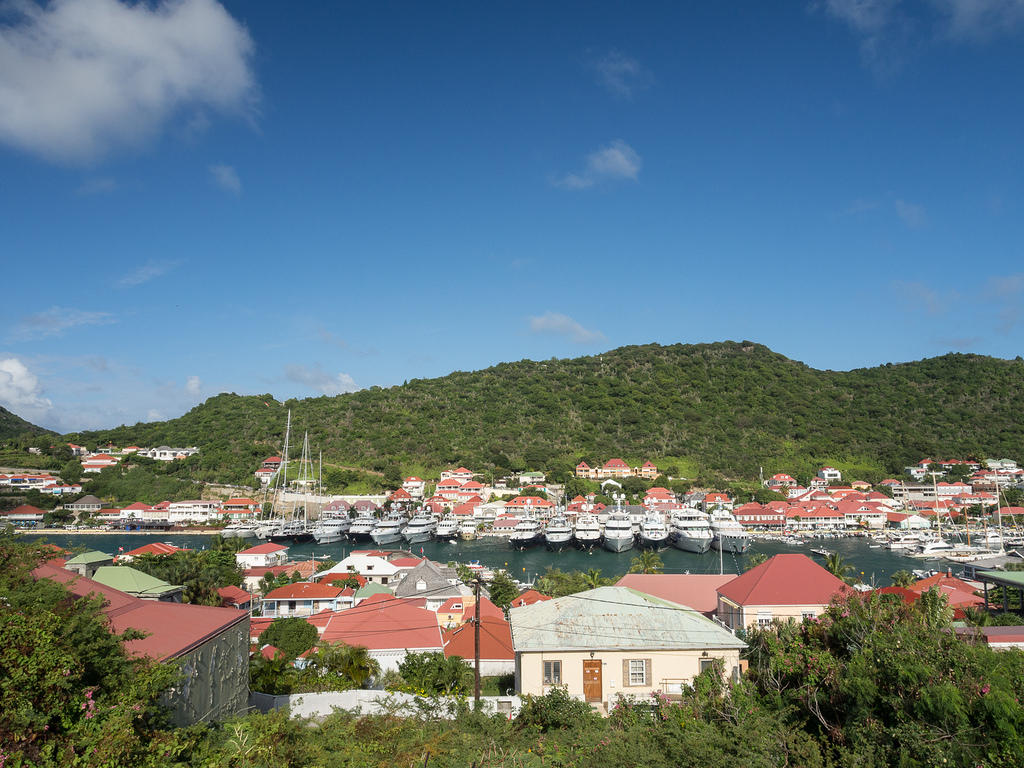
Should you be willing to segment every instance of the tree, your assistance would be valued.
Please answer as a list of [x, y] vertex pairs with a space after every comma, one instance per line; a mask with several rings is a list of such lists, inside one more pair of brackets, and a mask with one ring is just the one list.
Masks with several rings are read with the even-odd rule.
[[644, 551], [633, 558], [630, 565], [629, 573], [652, 574], [657, 574], [662, 573], [664, 566], [663, 560], [656, 552], [650, 551]]
[[72, 459], [64, 464], [60, 472], [61, 479], [66, 483], [71, 484], [78, 483], [82, 477], [82, 467], [79, 461]]
[[845, 561], [839, 553], [833, 552], [826, 557], [825, 568], [833, 575], [849, 584], [854, 582], [853, 574], [855, 570], [853, 566]]
[[300, 692], [313, 691], [343, 690], [364, 687], [371, 678], [377, 677], [380, 673], [380, 664], [371, 657], [365, 647], [347, 645], [343, 643], [327, 643], [317, 647], [314, 652], [306, 656], [304, 668], [298, 673], [295, 689]]
[[318, 637], [317, 629], [304, 619], [296, 617], [275, 619], [267, 629], [258, 637], [258, 643], [261, 647], [269, 644], [281, 650], [287, 659], [291, 660], [313, 647]]
[[488, 585], [488, 589], [491, 601], [496, 605], [504, 610], [508, 609], [512, 602], [519, 594], [519, 590], [512, 578], [504, 570], [494, 571], [493, 577]]
[[915, 583], [916, 579], [912, 573], [906, 570], [900, 570], [891, 574], [890, 578], [895, 586], [907, 588]]
[[458, 656], [446, 657], [443, 652], [428, 652], [424, 653], [407, 653], [404, 660], [399, 665], [399, 672], [402, 678], [414, 692], [421, 692], [431, 695], [465, 695], [472, 690], [474, 678], [473, 670]]
[[590, 569], [582, 574], [583, 581], [587, 589], [597, 588], [602, 586], [606, 586], [612, 583], [612, 579], [604, 577], [599, 569]]
[[54, 555], [44, 544], [16, 541], [11, 533], [0, 533], [0, 649], [0, 754], [14, 764], [51, 764], [62, 761], [54, 755], [90, 754], [90, 765], [139, 765], [149, 763], [150, 730], [161, 723], [166, 713], [157, 699], [178, 677], [175, 669], [127, 655], [123, 642], [143, 636], [131, 629], [121, 635], [110, 632], [108, 619], [102, 612], [104, 601], [97, 597], [74, 597], [63, 584], [48, 578], [33, 578], [32, 570]]
[[748, 570], [756, 567], [762, 564], [768, 560], [767, 554], [763, 553], [755, 553], [748, 556], [747, 561], [747, 566]]

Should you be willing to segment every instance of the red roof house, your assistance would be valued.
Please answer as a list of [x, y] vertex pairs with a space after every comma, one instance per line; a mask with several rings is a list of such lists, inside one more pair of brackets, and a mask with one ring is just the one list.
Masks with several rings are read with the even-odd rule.
[[850, 589], [844, 582], [803, 554], [779, 554], [719, 587], [717, 617], [732, 629], [769, 625], [775, 620], [793, 619], [798, 621], [820, 615], [834, 597], [848, 593]]

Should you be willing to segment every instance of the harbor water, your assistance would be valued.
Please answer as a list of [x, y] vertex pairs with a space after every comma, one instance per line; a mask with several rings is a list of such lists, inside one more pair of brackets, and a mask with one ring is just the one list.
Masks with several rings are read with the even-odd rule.
[[[891, 585], [891, 574], [899, 570], [944, 569], [951, 565], [939, 560], [923, 560], [888, 551], [869, 538], [854, 537], [833, 539], [810, 539], [803, 545], [788, 544], [780, 541], [755, 539], [746, 555], [720, 554], [715, 550], [699, 555], [670, 548], [659, 551], [666, 573], [741, 573], [750, 567], [752, 556], [759, 554], [802, 553], [821, 564], [825, 558], [811, 552], [812, 548], [838, 552], [863, 582], [881, 587]], [[506, 569], [512, 577], [523, 582], [532, 582], [550, 566], [564, 571], [599, 569], [605, 576], [617, 578], [628, 571], [632, 560], [641, 550], [635, 549], [616, 554], [597, 547], [590, 553], [573, 548], [553, 553], [542, 545], [523, 551], [512, 549], [504, 538], [484, 537], [475, 540], [433, 541], [411, 547], [412, 552], [439, 562], [479, 563], [490, 569]], [[151, 542], [166, 542], [183, 548], [202, 549], [208, 545], [210, 537], [203, 535], [174, 533], [128, 534], [114, 532], [93, 534], [57, 533], [40, 535], [47, 541], [73, 551], [98, 550], [112, 555], [131, 550]], [[348, 540], [327, 545], [312, 543], [291, 545], [289, 553], [291, 559], [298, 560], [312, 557], [340, 560], [354, 550], [375, 549], [373, 543], [355, 543]], [[262, 543], [256, 539], [249, 539], [250, 544]], [[961, 567], [952, 565], [955, 574]]]

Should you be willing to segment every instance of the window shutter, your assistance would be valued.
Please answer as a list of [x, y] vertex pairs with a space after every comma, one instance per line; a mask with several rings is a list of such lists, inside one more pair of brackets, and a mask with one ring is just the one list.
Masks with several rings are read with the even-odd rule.
[[631, 685], [629, 670], [629, 659], [623, 659], [622, 664], [622, 687], [627, 687]]
[[654, 685], [652, 677], [652, 660], [649, 658], [644, 660], [645, 662], [645, 682], [647, 686], [652, 687]]

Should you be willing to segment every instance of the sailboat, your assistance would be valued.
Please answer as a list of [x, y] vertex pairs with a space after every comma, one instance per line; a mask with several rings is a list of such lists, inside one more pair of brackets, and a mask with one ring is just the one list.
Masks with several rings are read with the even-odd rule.
[[302, 489], [302, 498], [301, 515], [299, 506], [293, 505], [289, 517], [278, 530], [270, 534], [270, 540], [277, 543], [288, 542], [295, 544], [313, 541], [314, 537], [313, 530], [309, 520], [308, 507], [309, 502], [308, 493], [309, 487], [314, 484], [315, 480], [313, 476], [308, 436], [308, 431], [304, 435], [299, 474], [295, 484]]
[[287, 413], [285, 438], [281, 465], [274, 478], [272, 499], [268, 515], [256, 528], [256, 536], [261, 539], [268, 539], [274, 534], [278, 533], [286, 521], [276, 512], [280, 496], [287, 487], [288, 465], [291, 418], [290, 408]]

